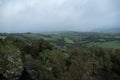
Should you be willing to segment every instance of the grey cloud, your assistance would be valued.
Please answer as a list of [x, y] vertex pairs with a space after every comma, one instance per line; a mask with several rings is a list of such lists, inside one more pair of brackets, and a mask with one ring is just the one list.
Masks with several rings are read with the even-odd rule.
[[40, 31], [51, 31], [58, 30], [56, 31], [63, 30], [71, 30], [84, 31], [88, 31], [96, 28], [100, 28], [103, 26], [107, 28], [112, 27], [118, 26], [120, 25], [119, 20], [120, 22], [120, 5], [119, 7], [120, 0], [5, 0], [3, 3], [3, 0], [0, 0], [0, 12], [1, 10], [0, 17], [0, 31], [3, 32], [7, 31], [8, 32], [22, 32], [31, 31], [35, 32], [35, 31], [39, 32]]

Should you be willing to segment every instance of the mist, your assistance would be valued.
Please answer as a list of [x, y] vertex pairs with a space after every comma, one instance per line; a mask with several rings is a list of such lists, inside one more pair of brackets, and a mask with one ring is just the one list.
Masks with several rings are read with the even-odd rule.
[[0, 0], [0, 32], [38, 32], [57, 31], [89, 31], [99, 29], [104, 29], [111, 28], [120, 27], [120, 4], [119, 6], [120, 0]]

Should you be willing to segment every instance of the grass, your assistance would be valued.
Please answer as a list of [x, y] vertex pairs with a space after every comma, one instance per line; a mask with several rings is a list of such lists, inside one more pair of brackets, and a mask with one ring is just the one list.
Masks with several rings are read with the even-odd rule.
[[98, 41], [99, 41], [103, 42], [107, 40], [103, 39], [98, 39]]
[[75, 42], [71, 39], [67, 37], [64, 38], [65, 43], [71, 44], [75, 44]]
[[24, 36], [29, 38], [36, 39], [41, 39], [50, 40], [50, 38], [42, 36], [38, 34], [23, 34]]
[[22, 35], [29, 38], [40, 39], [41, 37], [35, 34], [24, 34]]
[[120, 39], [120, 36], [115, 36], [115, 38]]
[[109, 48], [120, 49], [120, 41], [111, 41], [109, 42], [98, 43], [97, 45], [98, 47]]
[[91, 42], [87, 44], [88, 47], [95, 46], [105, 48], [111, 48], [116, 49], [120, 49], [120, 41], [111, 41], [107, 42]]
[[[58, 46], [60, 45], [58, 44], [58, 45], [55, 43], [60, 43], [59, 42], [65, 46], [69, 45], [70, 44], [80, 44], [82, 46], [86, 46], [90, 47], [92, 46], [96, 46], [104, 48], [109, 48], [120, 49], [120, 41], [117, 41], [120, 39], [120, 35], [118, 35], [114, 34], [114, 36], [110, 36], [110, 34], [104, 34], [100, 33], [98, 34], [88, 33], [90, 34], [86, 33], [82, 33], [68, 32], [57, 32], [59, 33], [55, 32], [57, 33], [51, 33], [47, 34], [49, 33], [43, 34], [37, 34], [33, 33], [29, 34], [24, 34], [22, 35], [29, 38], [27, 39], [44, 39], [51, 42], [52, 43], [57, 45]], [[108, 41], [110, 42], [107, 42]]]
[[5, 39], [7, 37], [5, 36], [0, 36], [0, 39]]
[[57, 40], [63, 38], [61, 36], [57, 35], [52, 35], [52, 37], [50, 37], [54, 40]]
[[98, 42], [90, 42], [84, 45], [88, 46], [86, 47], [96, 46], [100, 43]]

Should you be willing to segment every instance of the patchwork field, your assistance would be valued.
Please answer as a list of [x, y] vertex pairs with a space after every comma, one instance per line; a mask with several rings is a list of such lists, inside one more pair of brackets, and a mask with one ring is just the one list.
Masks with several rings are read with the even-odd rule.
[[[75, 44], [73, 45], [78, 45], [86, 47], [97, 46], [97, 47], [108, 48], [119, 49], [120, 47], [120, 33], [101, 33], [85, 32], [54, 32], [50, 33], [30, 33], [14, 34], [8, 34], [7, 36], [11, 36], [21, 38], [24, 40], [32, 41], [42, 39], [44, 39], [48, 41], [57, 47], [63, 48], [67, 48], [65, 47]], [[1, 35], [0, 38], [4, 38], [3, 39], [7, 37], [5, 36], [4, 37], [2, 33], [2, 37]]]

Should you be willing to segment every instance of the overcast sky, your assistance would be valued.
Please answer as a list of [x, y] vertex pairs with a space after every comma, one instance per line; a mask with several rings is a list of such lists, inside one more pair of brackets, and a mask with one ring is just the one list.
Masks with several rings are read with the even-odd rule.
[[54, 31], [67, 31], [65, 30], [72, 31], [88, 31], [93, 29], [106, 28], [116, 27], [120, 27], [120, 0], [0, 0], [0, 32], [35, 32]]

